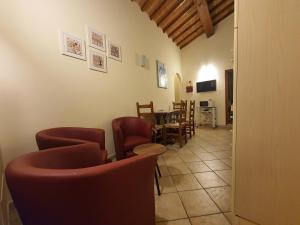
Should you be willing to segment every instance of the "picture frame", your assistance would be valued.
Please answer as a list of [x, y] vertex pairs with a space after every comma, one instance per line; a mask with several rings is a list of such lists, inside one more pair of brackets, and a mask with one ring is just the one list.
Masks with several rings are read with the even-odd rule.
[[107, 56], [98, 50], [93, 49], [89, 49], [88, 56], [88, 67], [92, 70], [98, 71], [101, 72], [107, 73]]
[[63, 31], [59, 31], [60, 43], [60, 50], [61, 54], [75, 58], [83, 60], [86, 60], [86, 50], [85, 41], [81, 38], [75, 35], [67, 33]]
[[122, 62], [122, 53], [121, 46], [113, 43], [114, 42], [108, 41], [108, 57], [118, 61]]
[[88, 46], [89, 46], [96, 49], [100, 50], [104, 52], [106, 52], [106, 35], [104, 33], [97, 31], [94, 29], [88, 26], [86, 26], [87, 40]]
[[158, 60], [156, 61], [157, 69], [157, 78], [158, 88], [162, 88], [167, 89], [168, 87], [168, 80], [167, 71], [165, 66], [164, 63], [163, 63]]

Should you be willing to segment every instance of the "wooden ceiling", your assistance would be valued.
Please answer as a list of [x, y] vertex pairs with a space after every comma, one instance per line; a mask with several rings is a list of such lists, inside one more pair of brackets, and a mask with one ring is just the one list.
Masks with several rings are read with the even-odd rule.
[[154, 20], [159, 27], [175, 42], [178, 47], [182, 48], [186, 46], [199, 36], [205, 33], [209, 37], [214, 34], [214, 26], [231, 14], [234, 10], [234, 0], [131, 0], [138, 4], [142, 11], [147, 12], [151, 20]]

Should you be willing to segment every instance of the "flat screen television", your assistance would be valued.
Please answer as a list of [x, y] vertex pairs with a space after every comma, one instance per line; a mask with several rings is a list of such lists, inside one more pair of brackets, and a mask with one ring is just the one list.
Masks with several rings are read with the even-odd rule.
[[216, 80], [212, 80], [208, 81], [198, 82], [196, 84], [197, 89], [197, 93], [202, 92], [216, 91]]

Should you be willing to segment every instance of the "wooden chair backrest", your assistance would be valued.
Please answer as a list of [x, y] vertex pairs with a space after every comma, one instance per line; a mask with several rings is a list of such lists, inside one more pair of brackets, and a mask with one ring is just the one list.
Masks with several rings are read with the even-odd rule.
[[190, 121], [194, 121], [195, 113], [195, 100], [191, 101], [190, 102], [189, 113], [188, 120]]
[[137, 111], [137, 114], [139, 118], [142, 118], [146, 120], [152, 124], [153, 125], [155, 125], [156, 124], [154, 112], [153, 102], [151, 101], [150, 100], [150, 104], [138, 104], [140, 103], [136, 102]]
[[186, 121], [187, 115], [187, 101], [180, 100], [182, 101], [178, 103], [179, 102], [173, 102], [173, 111], [175, 112], [173, 118], [172, 117], [172, 122], [176, 122], [181, 123]]

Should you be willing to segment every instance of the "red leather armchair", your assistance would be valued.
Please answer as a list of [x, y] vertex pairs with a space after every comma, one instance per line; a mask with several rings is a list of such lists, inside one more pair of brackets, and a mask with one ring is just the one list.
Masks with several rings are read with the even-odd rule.
[[55, 148], [47, 150], [30, 153], [22, 156], [12, 161], [6, 168], [6, 180], [17, 210], [24, 225], [82, 225], [86, 224], [91, 225], [155, 225], [154, 184], [154, 174], [156, 162], [156, 155], [135, 156], [124, 160], [101, 165], [99, 145], [92, 143], [89, 144], [77, 145]]
[[105, 162], [107, 159], [107, 152], [105, 148], [105, 131], [102, 129], [90, 128], [68, 127], [60, 127], [56, 128], [53, 128], [40, 131], [36, 134], [36, 141], [39, 148], [41, 150], [57, 147], [68, 146], [89, 143], [96, 143], [99, 145], [101, 152], [100, 156]]
[[137, 117], [123, 117], [112, 120], [112, 126], [115, 148], [116, 155], [117, 161], [134, 155], [133, 151], [134, 147], [142, 144], [151, 143], [152, 139], [152, 125], [145, 120]]

